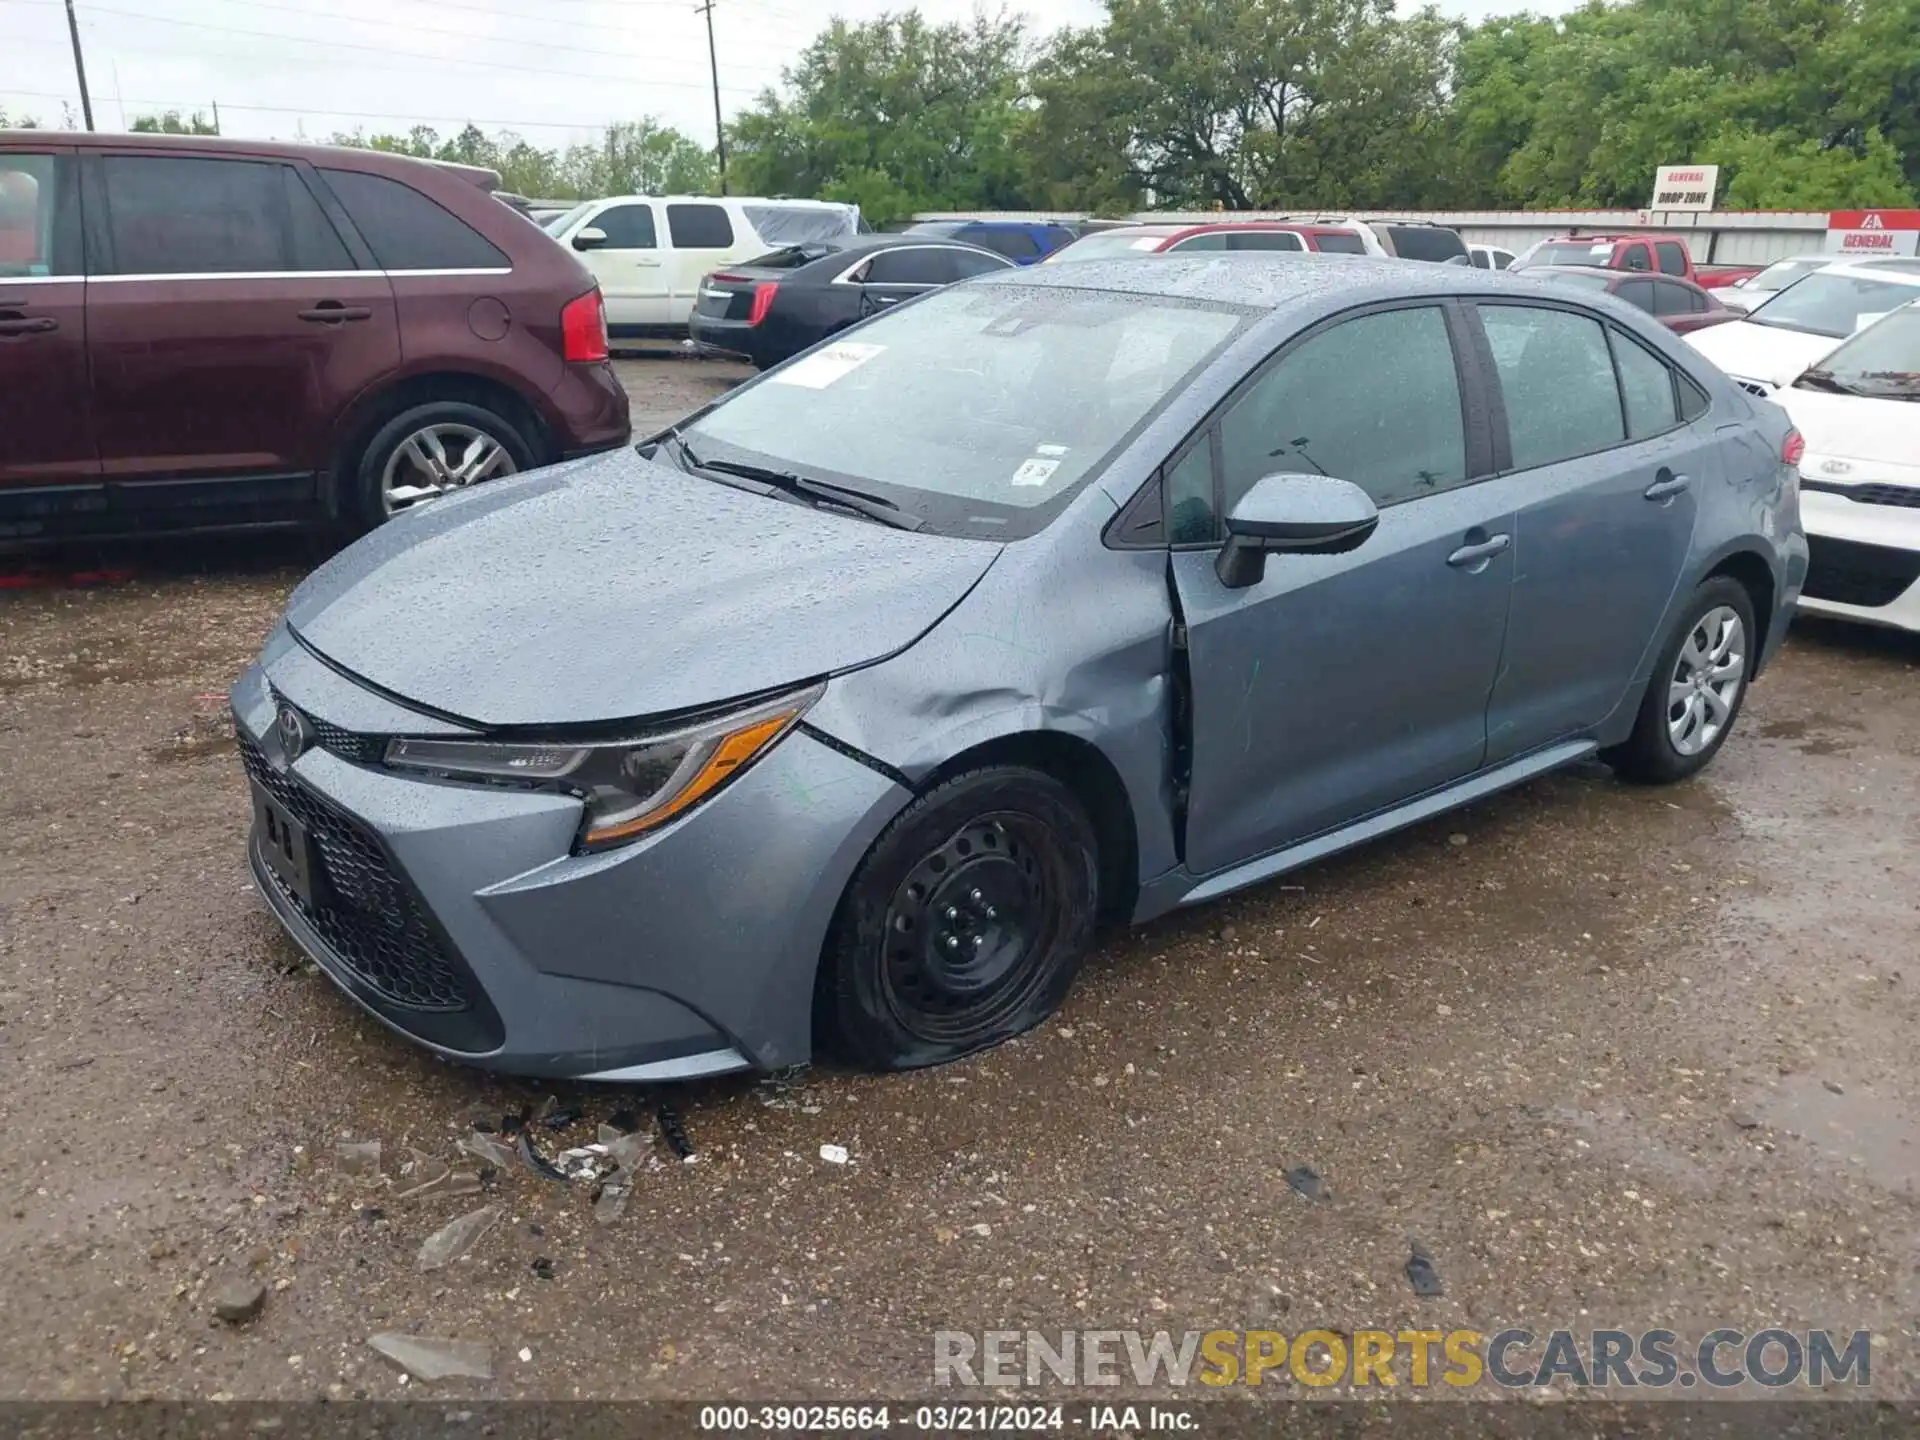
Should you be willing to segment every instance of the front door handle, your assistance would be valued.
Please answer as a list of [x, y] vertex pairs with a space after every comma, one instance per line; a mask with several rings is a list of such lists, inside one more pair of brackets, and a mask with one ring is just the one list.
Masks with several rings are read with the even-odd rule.
[[1472, 569], [1483, 566], [1488, 561], [1507, 550], [1511, 543], [1511, 535], [1504, 533], [1491, 536], [1485, 541], [1461, 547], [1448, 556], [1447, 564], [1455, 568]]
[[348, 307], [336, 301], [323, 301], [314, 307], [298, 312], [299, 318], [312, 323], [333, 324], [369, 320], [373, 314], [369, 307]]
[[58, 322], [50, 317], [25, 317], [16, 316], [0, 318], [0, 335], [22, 335], [51, 332], [58, 329]]
[[1663, 466], [1656, 474], [1655, 480], [1643, 493], [1645, 498], [1650, 501], [1665, 501], [1686, 491], [1690, 486], [1690, 479], [1687, 475], [1676, 474]]

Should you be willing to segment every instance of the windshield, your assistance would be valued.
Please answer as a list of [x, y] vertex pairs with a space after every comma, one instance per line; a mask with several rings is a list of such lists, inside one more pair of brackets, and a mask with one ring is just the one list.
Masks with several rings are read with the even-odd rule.
[[1562, 265], [1607, 267], [1613, 253], [1613, 242], [1562, 241], [1558, 242], [1540, 242], [1516, 262], [1513, 268], [1528, 268], [1545, 265]]
[[1740, 289], [1749, 291], [1768, 292], [1777, 292], [1832, 262], [1820, 259], [1796, 259], [1778, 262], [1769, 266], [1748, 280]]
[[1600, 292], [1607, 291], [1614, 281], [1610, 274], [1598, 273], [1571, 273], [1563, 271], [1553, 271], [1540, 277], [1553, 283]]
[[1230, 338], [1253, 321], [1254, 310], [1185, 299], [976, 281], [902, 306], [738, 391], [683, 432], [698, 456], [785, 470], [882, 495], [938, 533], [1008, 540], [1037, 532], [1063, 508], [1068, 498]]
[[1920, 289], [1913, 284], [1868, 279], [1860, 276], [1823, 271], [1815, 273], [1780, 291], [1747, 316], [1752, 323], [1836, 337], [1847, 337], [1873, 319], [1920, 296]]
[[1058, 263], [1071, 260], [1110, 258], [1122, 255], [1155, 252], [1163, 245], [1171, 232], [1146, 234], [1123, 232], [1109, 232], [1083, 237], [1062, 248], [1049, 258], [1049, 263]]
[[575, 220], [585, 213], [593, 202], [584, 202], [538, 223], [548, 234], [557, 236], [565, 232]]
[[1920, 401], [1920, 308], [1912, 304], [1890, 314], [1841, 345], [1796, 382], [1796, 388], [1825, 390], [1877, 398]]

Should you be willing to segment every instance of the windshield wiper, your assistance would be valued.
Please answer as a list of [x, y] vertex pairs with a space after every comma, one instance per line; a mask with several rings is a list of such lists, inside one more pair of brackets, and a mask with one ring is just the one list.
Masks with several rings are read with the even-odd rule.
[[1805, 388], [1840, 394], [1859, 394], [1857, 390], [1843, 383], [1828, 370], [1817, 368], [1810, 368], [1802, 373], [1794, 383], [1796, 388]]
[[695, 468], [757, 482], [769, 488], [815, 504], [836, 506], [898, 529], [918, 531], [925, 522], [882, 497], [775, 468], [717, 459], [704, 459], [691, 449], [683, 436], [676, 433], [672, 437], [687, 462]]

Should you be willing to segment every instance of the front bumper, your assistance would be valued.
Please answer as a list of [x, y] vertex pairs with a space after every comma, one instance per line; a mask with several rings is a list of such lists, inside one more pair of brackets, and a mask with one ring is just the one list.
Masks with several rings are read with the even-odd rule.
[[[273, 721], [282, 699], [296, 705], [325, 737], [350, 710], [364, 726], [379, 701], [290, 647], [243, 674], [232, 694], [238, 736], [252, 777], [308, 827], [322, 873], [312, 907], [304, 906], [248, 842], [255, 883], [290, 935], [342, 989], [387, 1026], [453, 1060], [516, 1074], [603, 1080], [655, 1080], [802, 1063], [810, 1057], [814, 976], [832, 913], [862, 854], [909, 795], [877, 771], [797, 730], [710, 800], [655, 835], [615, 852], [571, 855], [581, 807], [568, 796], [421, 780], [382, 769], [371, 746], [356, 759], [316, 746], [287, 764]], [[387, 733], [407, 728], [409, 713], [394, 706]]]
[[1798, 603], [1801, 612], [1920, 632], [1920, 507], [1868, 504], [1831, 492], [1802, 490], [1801, 513], [1811, 552], [1809, 576]]

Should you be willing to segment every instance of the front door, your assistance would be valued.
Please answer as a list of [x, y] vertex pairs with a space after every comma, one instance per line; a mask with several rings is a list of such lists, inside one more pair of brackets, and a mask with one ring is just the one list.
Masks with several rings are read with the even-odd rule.
[[598, 230], [605, 238], [579, 250], [580, 257], [601, 285], [610, 331], [616, 335], [662, 329], [670, 323], [669, 276], [654, 205], [646, 200], [615, 203], [584, 220], [568, 239], [569, 244], [583, 230]]
[[[92, 275], [87, 304], [93, 406], [102, 468], [117, 505], [300, 502], [317, 498], [316, 475], [331, 464], [332, 424], [349, 401], [399, 365], [400, 349], [392, 288], [382, 271], [359, 268], [298, 169], [275, 161], [128, 153], [89, 158], [88, 225]], [[200, 493], [204, 481], [246, 481]]]
[[1504, 661], [1489, 715], [1489, 764], [1589, 730], [1637, 690], [1691, 549], [1699, 493], [1719, 480], [1719, 465], [1710, 421], [1688, 421], [1698, 393], [1651, 350], [1582, 310], [1530, 304], [1481, 303], [1476, 309], [1486, 334], [1507, 421], [1509, 484], [1519, 486], [1514, 596]]
[[[1497, 483], [1474, 483], [1488, 469], [1485, 445], [1468, 443], [1456, 349], [1461, 330], [1438, 304], [1384, 310], [1335, 322], [1289, 347], [1239, 395], [1166, 477], [1173, 573], [1186, 634], [1194, 707], [1186, 862], [1194, 874], [1214, 873], [1472, 774], [1483, 762], [1488, 698], [1499, 671], [1513, 569], [1512, 491]], [[1219, 519], [1260, 476], [1278, 472], [1324, 473], [1362, 485], [1380, 508], [1380, 527], [1363, 545], [1344, 556], [1269, 556], [1264, 580], [1245, 589], [1226, 589], [1215, 572]]]
[[59, 146], [0, 151], [0, 535], [31, 533], [37, 520], [59, 497], [27, 493], [45, 486], [67, 486], [96, 479], [99, 470], [88, 390], [85, 309], [86, 282], [82, 266], [79, 192], [73, 152]]

